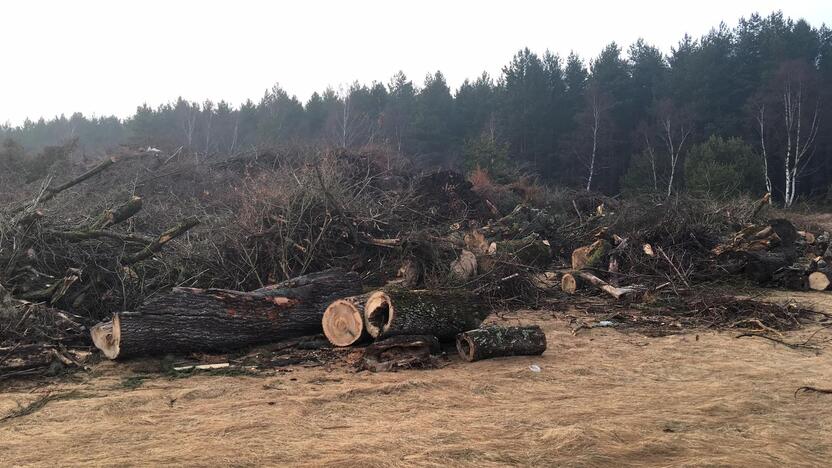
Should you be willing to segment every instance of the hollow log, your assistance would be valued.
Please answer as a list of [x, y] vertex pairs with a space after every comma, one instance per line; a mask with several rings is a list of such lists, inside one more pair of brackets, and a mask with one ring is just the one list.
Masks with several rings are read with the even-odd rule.
[[329, 305], [323, 314], [322, 325], [324, 334], [331, 344], [338, 346], [349, 346], [361, 341], [369, 336], [364, 325], [364, 306], [369, 294], [365, 294], [336, 300]]
[[452, 340], [459, 332], [477, 328], [489, 312], [477, 295], [468, 292], [455, 290], [422, 290], [414, 291], [391, 288], [372, 292], [365, 305], [365, 325], [369, 334], [375, 338], [383, 338], [396, 335], [432, 335], [441, 340]]
[[324, 310], [335, 299], [361, 293], [361, 283], [357, 274], [334, 269], [295, 278], [280, 284], [249, 292], [213, 289], [175, 288], [171, 293], [160, 296], [141, 306], [137, 311], [114, 313], [112, 321], [96, 325], [91, 331], [93, 342], [110, 359], [123, 358], [132, 356], [201, 351], [219, 351], [320, 333]]
[[545, 334], [538, 325], [530, 326], [498, 327], [488, 327], [467, 331], [458, 335], [456, 340], [457, 350], [462, 358], [470, 362], [497, 357], [524, 355], [541, 355], [547, 347]]

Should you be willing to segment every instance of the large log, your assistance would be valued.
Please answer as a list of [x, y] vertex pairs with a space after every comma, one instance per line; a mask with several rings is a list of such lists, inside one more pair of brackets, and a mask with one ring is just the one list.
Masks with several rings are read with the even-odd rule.
[[423, 290], [413, 291], [402, 289], [389, 288], [371, 293], [365, 305], [365, 325], [369, 334], [375, 338], [381, 338], [397, 335], [432, 335], [441, 340], [452, 340], [459, 332], [477, 328], [489, 312], [477, 295], [465, 291], [449, 290]]
[[531, 326], [497, 327], [488, 327], [467, 331], [458, 335], [456, 341], [458, 352], [463, 359], [470, 362], [497, 357], [524, 355], [540, 355], [546, 350], [546, 339], [545, 335], [539, 326], [533, 325]]
[[96, 326], [91, 332], [94, 343], [110, 359], [142, 355], [204, 351], [219, 351], [302, 336], [321, 332], [321, 322], [325, 308], [335, 299], [361, 293], [361, 283], [357, 274], [335, 269], [299, 277], [276, 285], [249, 292], [213, 289], [175, 288], [172, 293], [160, 296], [141, 306], [137, 311], [115, 313], [111, 321]]
[[364, 306], [369, 294], [348, 297], [334, 301], [325, 310], [322, 321], [323, 332], [329, 342], [336, 346], [349, 346], [369, 337], [364, 324]]

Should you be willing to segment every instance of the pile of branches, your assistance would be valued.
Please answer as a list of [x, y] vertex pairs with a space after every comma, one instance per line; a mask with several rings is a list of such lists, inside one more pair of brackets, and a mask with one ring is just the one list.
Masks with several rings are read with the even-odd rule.
[[124, 226], [142, 209], [142, 199], [134, 195], [119, 204], [89, 215], [80, 222], [72, 222], [59, 210], [50, 210], [50, 201], [81, 183], [93, 184], [116, 164], [116, 158], [103, 161], [84, 173], [59, 185], [50, 177], [45, 179], [34, 197], [10, 207], [0, 215], [0, 316], [3, 320], [0, 331], [0, 369], [22, 372], [49, 364], [56, 353], [65, 364], [76, 363], [76, 359], [69, 357], [67, 348], [89, 347], [88, 326], [95, 322], [102, 311], [124, 308], [141, 301], [153, 290], [168, 286], [172, 280], [145, 262], [153, 258], [169, 243], [200, 223], [196, 217], [189, 217], [159, 233], [148, 235], [134, 232]]

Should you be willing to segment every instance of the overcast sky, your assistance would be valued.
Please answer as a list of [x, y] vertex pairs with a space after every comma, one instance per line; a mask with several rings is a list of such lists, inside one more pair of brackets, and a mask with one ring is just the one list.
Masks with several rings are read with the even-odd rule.
[[686, 32], [698, 37], [723, 20], [733, 27], [739, 17], [758, 11], [766, 14], [781, 8], [787, 16], [806, 19], [814, 26], [832, 22], [832, 1], [700, 0], [693, 2], [657, 1], [463, 1], [459, 0], [383, 1], [205, 1], [165, 0], [73, 1], [1, 0], [0, 9], [0, 121], [18, 125], [25, 118], [51, 117], [79, 111], [87, 115], [130, 116], [143, 101], [154, 106], [180, 96], [196, 101], [224, 99], [236, 105], [247, 98], [257, 99], [276, 82], [304, 101], [314, 91], [353, 82], [387, 81], [400, 68], [420, 85], [426, 73], [441, 69], [453, 87], [485, 70], [495, 76], [518, 49], [525, 46], [542, 53], [546, 48], [565, 56], [572, 49], [584, 57], [594, 57], [607, 42], [614, 41], [625, 47], [641, 36], [668, 52]]

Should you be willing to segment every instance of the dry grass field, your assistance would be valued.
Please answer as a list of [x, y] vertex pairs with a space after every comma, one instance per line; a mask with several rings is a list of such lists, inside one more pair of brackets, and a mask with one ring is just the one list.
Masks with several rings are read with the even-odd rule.
[[[166, 465], [217, 466], [293, 465], [321, 466], [827, 466], [832, 456], [832, 395], [794, 392], [800, 386], [832, 387], [832, 360], [827, 352], [792, 349], [757, 338], [736, 338], [737, 332], [703, 332], [652, 338], [601, 327], [574, 334], [567, 320], [542, 311], [509, 315], [508, 323], [538, 323], [547, 331], [549, 348], [543, 356], [498, 359], [467, 364], [453, 357], [442, 369], [383, 373], [353, 372], [345, 366], [298, 368], [265, 376], [226, 376], [204, 375], [175, 379], [159, 376], [143, 380], [130, 379], [147, 362], [100, 363], [89, 373], [40, 386], [19, 381], [0, 391], [0, 416], [50, 393], [73, 392], [69, 398], [52, 401], [35, 412], [0, 422], [0, 458], [5, 466], [159, 466]], [[790, 341], [802, 341], [817, 329], [785, 334]], [[823, 329], [812, 338], [816, 343], [831, 339]], [[540, 366], [541, 372], [530, 371], [531, 363]]]

